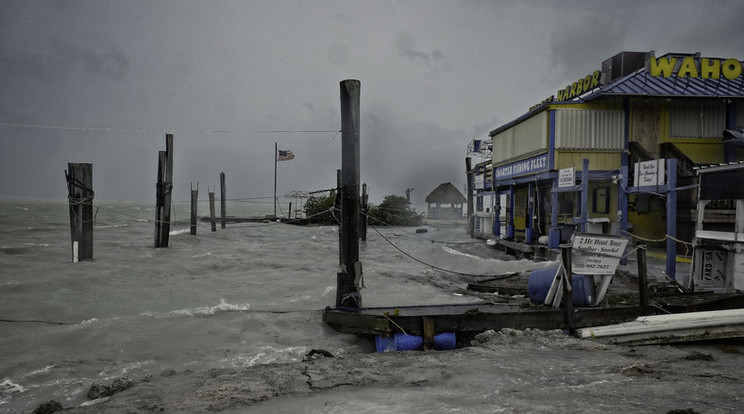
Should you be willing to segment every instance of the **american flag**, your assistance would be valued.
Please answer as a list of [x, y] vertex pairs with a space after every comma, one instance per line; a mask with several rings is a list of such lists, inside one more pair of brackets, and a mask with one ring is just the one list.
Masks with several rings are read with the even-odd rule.
[[279, 161], [286, 161], [294, 159], [294, 154], [289, 150], [278, 150], [278, 154], [277, 159]]

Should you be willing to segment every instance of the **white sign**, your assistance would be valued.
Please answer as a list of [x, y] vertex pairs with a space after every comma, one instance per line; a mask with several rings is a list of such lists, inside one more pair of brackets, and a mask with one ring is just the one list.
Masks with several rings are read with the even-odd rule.
[[614, 274], [627, 244], [627, 239], [615, 236], [600, 236], [594, 235], [576, 234], [572, 247], [571, 263], [572, 273], [580, 274], [599, 275], [610, 275]]
[[558, 185], [559, 188], [567, 187], [571, 187], [575, 186], [575, 172], [573, 167], [559, 170]]
[[479, 190], [484, 189], [484, 175], [480, 174], [482, 175], [476, 175], [475, 178], [475, 188]]
[[665, 185], [665, 162], [664, 158], [659, 160], [654, 160], [636, 163], [635, 165], [634, 184], [635, 187]]

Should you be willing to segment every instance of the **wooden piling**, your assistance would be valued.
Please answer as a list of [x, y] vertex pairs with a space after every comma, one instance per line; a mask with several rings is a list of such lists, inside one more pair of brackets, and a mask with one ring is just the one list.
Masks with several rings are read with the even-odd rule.
[[197, 212], [198, 192], [198, 183], [195, 191], [192, 185], [191, 194], [191, 216], [190, 235], [197, 235], [197, 227], [196, 229], [197, 221]]
[[424, 350], [430, 350], [434, 349], [434, 318], [430, 317], [422, 317], [423, 347]]
[[645, 245], [639, 247], [637, 250], [637, 257], [639, 293], [640, 313], [645, 316], [650, 314], [649, 311], [649, 298], [647, 278], [646, 248]]
[[561, 245], [561, 255], [564, 274], [562, 281], [563, 295], [562, 299], [564, 308], [564, 315], [565, 325], [570, 331], [574, 331], [573, 304], [572, 279], [571, 262], [571, 251], [572, 247], [570, 243], [565, 245]]
[[220, 176], [221, 198], [220, 210], [221, 224], [221, 229], [225, 229], [226, 225], [226, 190], [225, 173], [221, 171]]
[[342, 276], [337, 288], [341, 293], [340, 303], [336, 306], [355, 307], [361, 307], [362, 298], [359, 291], [362, 285], [362, 266], [359, 260], [359, 220], [360, 198], [359, 194], [360, 186], [360, 153], [359, 149], [360, 133], [360, 88], [361, 84], [359, 80], [349, 79], [340, 82], [342, 150], [342, 185], [343, 195], [341, 201], [341, 214], [342, 242], [344, 254], [342, 258], [341, 269]]
[[[474, 222], [475, 218], [474, 216], [473, 193], [473, 179], [474, 181], [473, 172], [471, 166], [471, 158], [467, 156], [465, 160], [466, 164], [467, 190], [467, 220], [468, 232], [471, 238], [475, 237], [474, 231], [475, 227]], [[482, 232], [484, 229], [481, 229]], [[498, 194], [496, 197], [498, 198]]]
[[172, 193], [173, 185], [172, 181], [173, 173], [173, 134], [166, 134], [166, 151], [159, 151], [158, 173], [157, 175], [158, 179], [156, 185], [156, 208], [155, 231], [155, 247], [168, 247], [170, 228], [170, 224]]
[[72, 262], [77, 262], [80, 260], [93, 260], [93, 200], [94, 194], [92, 182], [92, 164], [88, 163], [68, 163], [68, 169], [65, 173], [68, 189], [69, 209], [71, 233]]
[[360, 226], [361, 226], [360, 233], [361, 241], [366, 242], [367, 237], [368, 217], [368, 213], [369, 209], [368, 206], [368, 202], [367, 183], [362, 184], [362, 192]]
[[209, 193], [209, 203], [210, 213], [211, 231], [214, 232], [216, 231], [216, 227], [215, 206], [215, 195], [214, 191], [210, 192]]

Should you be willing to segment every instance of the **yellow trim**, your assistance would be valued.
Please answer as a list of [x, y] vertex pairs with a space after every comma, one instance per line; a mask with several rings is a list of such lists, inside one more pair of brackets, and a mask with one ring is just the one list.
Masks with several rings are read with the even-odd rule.
[[611, 109], [613, 110], [622, 109], [622, 101], [609, 100], [609, 101], [596, 102], [582, 103], [553, 103], [549, 104], [547, 109], [590, 109]]
[[[666, 256], [667, 257], [665, 253], [657, 253], [649, 251], [647, 251], [647, 256], [662, 259], [666, 259]], [[676, 256], [675, 257], [676, 262], [692, 264], [692, 259], [690, 258]]]
[[661, 143], [669, 141], [670, 135], [670, 106], [668, 102], [665, 102], [660, 105], [660, 119], [659, 142]]
[[698, 164], [718, 164], [724, 162], [724, 155], [723, 144], [719, 142], [708, 142], [704, 144], [700, 143], [685, 143], [675, 142], [674, 145], [695, 163]]

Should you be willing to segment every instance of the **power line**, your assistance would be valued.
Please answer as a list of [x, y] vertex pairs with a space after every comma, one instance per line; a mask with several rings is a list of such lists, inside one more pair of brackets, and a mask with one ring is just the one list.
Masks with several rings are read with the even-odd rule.
[[300, 133], [339, 133], [341, 130], [208, 130], [186, 129], [128, 128], [100, 127], [91, 127], [69, 126], [53, 125], [33, 124], [6, 122], [0, 122], [0, 126], [26, 128], [30, 128], [60, 130], [81, 131], [106, 132], [143, 133], [191, 133], [214, 134], [252, 134], [256, 133], [277, 134]]

